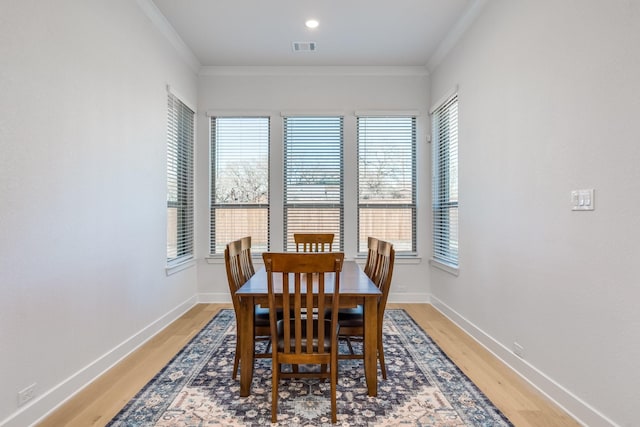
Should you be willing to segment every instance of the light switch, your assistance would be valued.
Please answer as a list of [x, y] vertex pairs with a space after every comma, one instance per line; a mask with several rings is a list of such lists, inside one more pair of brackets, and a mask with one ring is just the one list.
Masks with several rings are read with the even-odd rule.
[[575, 190], [571, 191], [571, 195], [572, 211], [579, 211], [594, 210], [594, 189], [584, 189], [582, 190]]

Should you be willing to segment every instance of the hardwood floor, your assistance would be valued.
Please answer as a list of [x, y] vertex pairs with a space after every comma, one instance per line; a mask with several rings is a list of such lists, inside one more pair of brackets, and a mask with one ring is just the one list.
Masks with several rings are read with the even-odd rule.
[[449, 357], [517, 427], [565, 427], [581, 425], [526, 382], [438, 311], [429, 304], [387, 304], [387, 308], [403, 308], [429, 335]]
[[[221, 308], [231, 308], [231, 304], [199, 304], [162, 331], [142, 347], [84, 389], [37, 425], [44, 427], [76, 426], [81, 427], [105, 425], [172, 357], [198, 333]], [[560, 426], [576, 426], [580, 425], [499, 361], [429, 304], [387, 304], [388, 308], [404, 308], [463, 371], [511, 421], [516, 426]]]

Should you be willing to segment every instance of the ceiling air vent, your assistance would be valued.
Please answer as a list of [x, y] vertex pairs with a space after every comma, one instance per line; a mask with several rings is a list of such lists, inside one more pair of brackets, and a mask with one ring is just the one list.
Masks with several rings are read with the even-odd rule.
[[315, 52], [317, 48], [317, 46], [315, 42], [294, 42], [293, 41], [292, 46], [294, 52]]

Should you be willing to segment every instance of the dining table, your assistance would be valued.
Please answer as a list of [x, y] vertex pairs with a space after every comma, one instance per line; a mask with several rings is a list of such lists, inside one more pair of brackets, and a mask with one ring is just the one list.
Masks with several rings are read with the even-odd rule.
[[[339, 304], [341, 308], [351, 308], [362, 304], [364, 316], [364, 337], [363, 342], [364, 364], [364, 372], [369, 396], [377, 396], [377, 331], [378, 301], [381, 295], [381, 291], [375, 284], [363, 271], [355, 261], [345, 260], [340, 276]], [[257, 270], [254, 274], [236, 293], [240, 301], [240, 317], [237, 325], [240, 342], [241, 359], [240, 374], [240, 397], [249, 396], [253, 377], [255, 344], [254, 329], [254, 320], [255, 306], [269, 307], [268, 297], [267, 274], [264, 267]], [[333, 293], [333, 282], [336, 276], [332, 273], [326, 275], [326, 292]]]

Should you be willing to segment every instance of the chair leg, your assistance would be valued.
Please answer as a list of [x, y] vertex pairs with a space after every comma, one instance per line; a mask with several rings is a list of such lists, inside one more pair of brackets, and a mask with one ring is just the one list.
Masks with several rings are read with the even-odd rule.
[[336, 401], [337, 387], [338, 365], [337, 360], [337, 353], [331, 362], [330, 371], [331, 393], [331, 409], [332, 423], [335, 424], [337, 423], [337, 403]]
[[276, 363], [272, 367], [272, 408], [271, 423], [277, 423], [277, 415], [278, 397], [278, 393], [279, 373], [280, 365]]
[[353, 349], [351, 341], [349, 336], [345, 336], [345, 337], [347, 344], [349, 350], [351, 354], [355, 354]]
[[379, 328], [378, 335], [378, 358], [380, 362], [380, 366], [383, 379], [385, 380], [387, 379], [387, 375], [384, 357], [384, 353], [382, 336], [382, 332], [381, 328]]
[[234, 361], [232, 377], [235, 380], [237, 377], [238, 368], [239, 364], [240, 352], [240, 343], [239, 338], [240, 337], [236, 336], [236, 346], [235, 350]]

